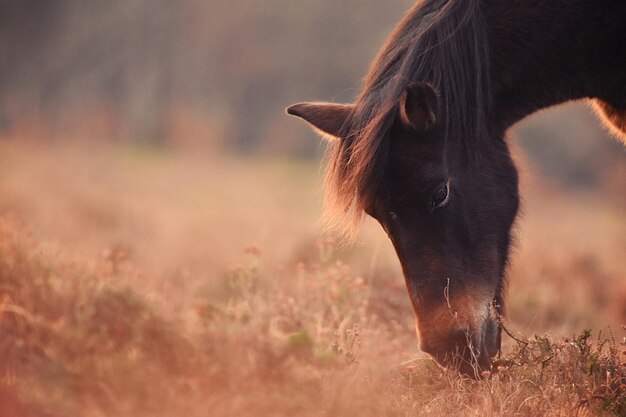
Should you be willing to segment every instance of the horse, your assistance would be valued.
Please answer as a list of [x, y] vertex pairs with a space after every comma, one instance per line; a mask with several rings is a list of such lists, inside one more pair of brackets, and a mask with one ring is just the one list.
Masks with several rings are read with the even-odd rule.
[[443, 367], [451, 367], [472, 377], [489, 370], [494, 356], [500, 351], [502, 326], [499, 317], [505, 314], [506, 269], [512, 240], [512, 229], [519, 207], [518, 174], [505, 136], [512, 125], [538, 110], [572, 100], [590, 99], [615, 136], [626, 143], [626, 3], [622, 0], [550, 0], [539, 2], [527, 0], [424, 0], [411, 8], [379, 51], [353, 104], [313, 102], [296, 104], [287, 109], [287, 113], [303, 119], [329, 140], [325, 188], [326, 214], [352, 235], [364, 213], [378, 221], [388, 236], [398, 256], [415, 316], [419, 347]]

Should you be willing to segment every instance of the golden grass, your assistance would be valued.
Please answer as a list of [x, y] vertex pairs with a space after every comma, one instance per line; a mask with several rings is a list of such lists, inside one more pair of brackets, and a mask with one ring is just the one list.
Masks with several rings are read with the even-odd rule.
[[526, 191], [525, 214], [519, 225], [519, 242], [510, 271], [509, 326], [521, 341], [508, 338], [496, 371], [481, 381], [467, 381], [439, 368], [417, 351], [411, 312], [396, 261], [378, 228], [367, 223], [356, 248], [336, 249], [330, 241], [318, 238], [320, 174], [315, 163], [242, 159], [147, 152], [114, 147], [24, 145], [8, 142], [2, 144], [0, 192], [0, 416], [347, 416], [410, 416], [475, 415], [514, 416], [625, 415], [626, 369], [621, 323], [626, 322], [625, 243], [626, 222], [617, 203], [598, 199], [598, 194], [569, 194], [534, 180]]

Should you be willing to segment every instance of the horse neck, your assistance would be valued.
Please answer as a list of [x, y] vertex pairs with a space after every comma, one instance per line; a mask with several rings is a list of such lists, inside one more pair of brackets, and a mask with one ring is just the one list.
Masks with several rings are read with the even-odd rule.
[[567, 101], [585, 98], [598, 98], [604, 101], [626, 106], [626, 18], [626, 1], [620, 0], [555, 0], [548, 2], [536, 2], [529, 6], [528, 1], [516, 0], [491, 0], [486, 12], [491, 50], [491, 67], [493, 94], [494, 123], [504, 131], [513, 124], [538, 110]]

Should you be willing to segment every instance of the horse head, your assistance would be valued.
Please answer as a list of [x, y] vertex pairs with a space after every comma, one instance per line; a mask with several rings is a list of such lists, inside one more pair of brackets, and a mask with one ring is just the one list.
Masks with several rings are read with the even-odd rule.
[[[518, 208], [517, 175], [503, 139], [488, 147], [477, 161], [461, 152], [453, 141], [446, 141], [439, 94], [428, 84], [417, 84], [408, 87], [397, 106], [384, 151], [376, 157], [385, 159], [385, 167], [364, 199], [363, 211], [379, 222], [392, 242], [401, 263], [411, 301], [416, 315], [416, 326], [421, 350], [431, 355], [439, 363], [446, 366], [454, 365], [470, 376], [477, 369], [486, 369], [500, 347], [500, 330], [495, 315], [500, 313], [503, 303], [503, 276], [509, 248], [511, 227]], [[301, 117], [335, 142], [345, 142], [351, 139], [345, 135], [351, 116], [356, 110], [354, 106], [323, 103], [303, 103], [289, 108], [288, 113]], [[338, 149], [342, 149], [342, 143], [335, 143]], [[352, 160], [353, 164], [366, 162]]]

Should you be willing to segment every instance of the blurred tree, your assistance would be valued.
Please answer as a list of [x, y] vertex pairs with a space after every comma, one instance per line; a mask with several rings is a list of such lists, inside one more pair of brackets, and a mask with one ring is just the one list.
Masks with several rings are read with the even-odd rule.
[[104, 105], [113, 109], [117, 136], [152, 142], [166, 141], [168, 113], [171, 106], [185, 104], [226, 115], [233, 147], [254, 150], [274, 129], [266, 123], [294, 99], [332, 97], [342, 100], [352, 99], [359, 80], [378, 45], [409, 3], [405, 0], [394, 9], [374, 1], [332, 1], [244, 0], [234, 3], [224, 0], [184, 0], [177, 2], [165, 0], [110, 0], [106, 2], [75, 0], [3, 0], [0, 4], [0, 57], [5, 64], [0, 81], [0, 111], [4, 128], [21, 119], [43, 119], [50, 130], [62, 134], [67, 126], [77, 122], [87, 109]]

